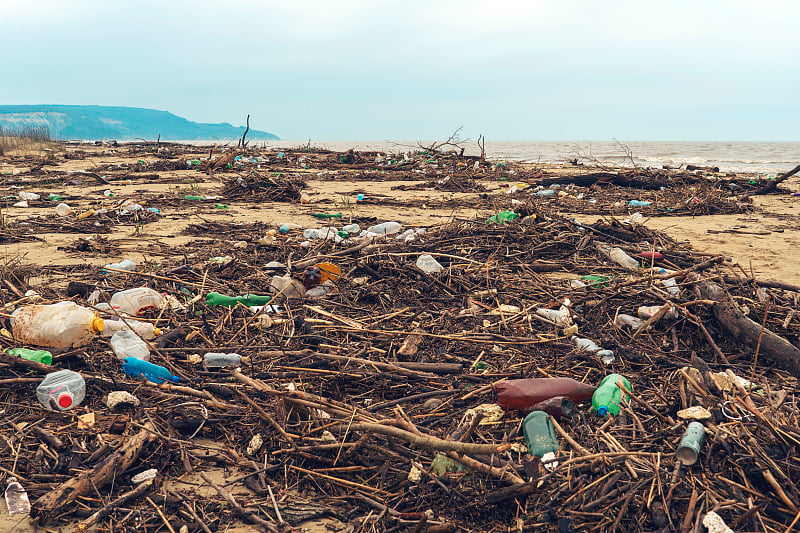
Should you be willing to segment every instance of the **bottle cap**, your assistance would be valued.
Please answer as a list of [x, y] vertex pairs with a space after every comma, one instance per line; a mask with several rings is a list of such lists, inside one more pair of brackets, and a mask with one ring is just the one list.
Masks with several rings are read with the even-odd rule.
[[73, 395], [69, 392], [63, 392], [58, 395], [57, 400], [59, 407], [66, 409], [72, 407], [73, 403]]
[[96, 315], [91, 321], [90, 326], [91, 331], [95, 333], [99, 333], [103, 332], [105, 328], [105, 324], [104, 320], [100, 318]]
[[159, 328], [154, 328], [153, 333], [155, 336], [159, 336], [162, 334], [162, 330]]
[[608, 407], [603, 405], [604, 406], [599, 406], [597, 409], [597, 414], [600, 416], [606, 416], [608, 413]]

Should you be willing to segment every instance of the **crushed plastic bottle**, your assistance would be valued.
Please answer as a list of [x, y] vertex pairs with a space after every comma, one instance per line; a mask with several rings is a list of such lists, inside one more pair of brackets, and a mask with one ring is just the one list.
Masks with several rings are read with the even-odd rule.
[[104, 269], [110, 269], [128, 271], [134, 271], [137, 266], [135, 262], [129, 259], [127, 259], [117, 263], [111, 263], [104, 265]]
[[233, 368], [241, 366], [242, 362], [246, 362], [250, 359], [239, 354], [235, 353], [225, 353], [209, 352], [204, 355], [203, 362], [203, 366], [207, 369], [229, 368]]
[[180, 378], [171, 374], [169, 370], [164, 367], [132, 357], [127, 357], [124, 361], [122, 367], [123, 372], [132, 377], [138, 379], [143, 378], [158, 384], [166, 382], [178, 383]]
[[109, 342], [112, 350], [119, 360], [123, 361], [128, 357], [134, 357], [148, 362], [150, 358], [150, 351], [147, 345], [137, 334], [130, 330], [122, 330], [114, 333]]
[[338, 228], [331, 226], [330, 227], [320, 228], [311, 228], [304, 230], [303, 235], [304, 239], [321, 239], [334, 240], [338, 233]]
[[17, 309], [13, 314], [12, 332], [15, 340], [24, 344], [47, 347], [64, 348], [83, 346], [87, 344], [99, 333], [104, 330], [104, 321], [93, 311], [69, 301], [46, 305], [30, 305]]
[[444, 266], [439, 263], [434, 257], [428, 254], [423, 254], [418, 257], [416, 262], [416, 266], [425, 273], [430, 274], [436, 273], [444, 270]]
[[572, 324], [572, 320], [568, 306], [566, 303], [558, 309], [554, 309], [540, 308], [535, 311], [535, 314], [552, 322], [559, 326], [567, 327]]
[[52, 365], [52, 355], [49, 351], [43, 350], [35, 350], [23, 348], [13, 348], [5, 350], [5, 353], [28, 360], [38, 362], [47, 365]]
[[381, 235], [382, 234], [391, 234], [398, 233], [402, 227], [401, 223], [394, 221], [389, 221], [391, 222], [386, 222], [370, 227], [366, 230], [370, 233]]
[[12, 476], [13, 477], [8, 478], [8, 483], [4, 495], [8, 511], [10, 515], [25, 514], [29, 514], [31, 509], [28, 494], [22, 485], [18, 482], [17, 478]]
[[623, 329], [627, 328], [633, 330], [637, 330], [644, 325], [645, 321], [639, 318], [630, 315], [624, 314], [618, 314], [614, 320], [615, 325]]
[[83, 378], [79, 373], [69, 370], [61, 370], [46, 375], [44, 379], [39, 385], [36, 390], [37, 399], [45, 409], [53, 411], [63, 411], [71, 409], [80, 404], [85, 399], [85, 382]]
[[145, 313], [148, 309], [157, 309], [161, 304], [164, 298], [162, 294], [148, 287], [138, 287], [127, 289], [113, 294], [110, 300], [111, 306], [119, 309], [120, 312], [132, 316], [140, 316]]
[[[640, 318], [645, 320], [650, 318], [656, 314], [663, 306], [655, 305], [657, 306], [641, 306], [637, 309], [637, 313]], [[665, 318], [669, 318], [674, 319], [678, 318], [679, 314], [677, 308], [672, 307], [662, 316]]]
[[601, 359], [603, 363], [607, 365], [614, 361], [615, 358], [613, 350], [604, 349], [593, 341], [589, 339], [574, 336], [570, 338], [580, 351], [586, 352], [595, 355]]

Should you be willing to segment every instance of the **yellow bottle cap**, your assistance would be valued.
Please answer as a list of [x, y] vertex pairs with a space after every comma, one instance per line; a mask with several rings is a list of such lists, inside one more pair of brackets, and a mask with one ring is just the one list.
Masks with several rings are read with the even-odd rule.
[[95, 315], [90, 324], [90, 329], [95, 333], [101, 333], [105, 327], [104, 320]]
[[155, 336], [160, 336], [162, 334], [162, 330], [158, 328], [154, 328], [153, 332]]

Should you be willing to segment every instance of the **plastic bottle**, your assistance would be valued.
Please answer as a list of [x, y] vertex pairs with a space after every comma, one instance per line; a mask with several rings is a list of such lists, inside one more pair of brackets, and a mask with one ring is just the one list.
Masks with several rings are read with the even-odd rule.
[[127, 357], [123, 362], [122, 368], [123, 372], [132, 377], [138, 379], [144, 378], [151, 382], [160, 384], [166, 382], [178, 383], [180, 378], [172, 375], [168, 369], [158, 365], [132, 357]]
[[52, 355], [49, 351], [43, 350], [35, 350], [23, 348], [14, 348], [10, 349], [6, 349], [5, 352], [11, 355], [23, 358], [24, 359], [37, 362], [48, 365], [52, 365]]
[[576, 404], [590, 399], [597, 387], [568, 378], [530, 378], [528, 379], [504, 380], [494, 384], [493, 389], [496, 394], [496, 403], [506, 410], [530, 409], [533, 405], [548, 399], [559, 396], [567, 397]]
[[542, 308], [536, 310], [535, 314], [553, 322], [557, 325], [562, 326], [569, 326], [572, 322], [568, 307], [562, 305], [559, 310]]
[[444, 270], [444, 266], [439, 263], [435, 258], [428, 254], [424, 254], [419, 256], [416, 262], [416, 266], [425, 273], [430, 274], [436, 273]]
[[[640, 318], [645, 320], [650, 318], [658, 312], [663, 306], [655, 305], [657, 306], [641, 306], [637, 309], [637, 313]], [[673, 307], [668, 310], [663, 316], [666, 318], [670, 318], [674, 319], [679, 317], [677, 309]]]
[[614, 359], [614, 352], [611, 350], [604, 349], [593, 341], [589, 339], [573, 336], [571, 339], [580, 351], [586, 352], [600, 357], [604, 364], [610, 364]]
[[114, 293], [110, 299], [110, 303], [112, 307], [118, 308], [121, 313], [133, 316], [139, 316], [143, 314], [150, 308], [158, 308], [163, 300], [162, 294], [148, 287], [138, 287]]
[[617, 264], [628, 270], [634, 271], [639, 269], [640, 266], [639, 261], [630, 256], [624, 251], [618, 247], [600, 246], [598, 244], [598, 249], [611, 260]]
[[558, 419], [571, 416], [574, 412], [574, 403], [568, 397], [558, 396], [537, 403], [532, 407], [532, 411], [543, 411], [555, 418]]
[[4, 495], [8, 511], [10, 515], [23, 514], [30, 514], [30, 502], [26, 491], [22, 485], [18, 482], [16, 477], [10, 477]]
[[624, 314], [618, 314], [615, 318], [615, 325], [623, 329], [628, 328], [633, 330], [637, 330], [644, 324], [644, 320], [630, 315]]
[[240, 367], [242, 362], [246, 362], [250, 359], [235, 353], [223, 353], [209, 352], [204, 355], [203, 366], [207, 369], [217, 368]]
[[692, 465], [696, 463], [705, 435], [705, 427], [699, 422], [694, 421], [689, 424], [676, 450], [676, 457], [685, 465]]
[[327, 227], [323, 228], [311, 228], [304, 230], [303, 235], [304, 239], [324, 239], [333, 240], [338, 232], [337, 228], [333, 227]]
[[114, 333], [110, 340], [110, 345], [117, 358], [123, 361], [128, 357], [134, 357], [148, 362], [150, 358], [150, 351], [147, 345], [137, 334], [130, 330], [122, 330]]
[[671, 296], [675, 297], [679, 297], [681, 293], [681, 290], [676, 281], [675, 278], [669, 278], [661, 281], [661, 284], [664, 286]]
[[553, 426], [550, 419], [550, 415], [542, 411], [533, 411], [526, 416], [522, 424], [523, 432], [526, 442], [530, 454], [544, 460], [555, 458], [555, 454], [558, 449], [558, 440]]
[[85, 382], [83, 378], [79, 373], [68, 370], [63, 370], [47, 374], [36, 390], [37, 398], [41, 405], [46, 409], [54, 411], [62, 411], [71, 409], [81, 403], [85, 397]]
[[371, 227], [367, 229], [368, 232], [376, 234], [393, 234], [399, 232], [402, 227], [401, 223], [394, 221], [386, 222]]
[[60, 348], [78, 347], [88, 344], [95, 336], [104, 329], [104, 321], [98, 317], [95, 312], [69, 301], [46, 305], [31, 305], [17, 309], [14, 313], [12, 330], [14, 338], [19, 342], [30, 345]]
[[271, 297], [252, 294], [248, 294], [237, 296], [228, 296], [215, 292], [209, 292], [206, 296], [206, 305], [212, 307], [216, 306], [231, 307], [235, 307], [239, 302], [246, 306], [254, 306], [265, 305], [270, 302]]
[[134, 271], [137, 266], [135, 262], [129, 259], [127, 259], [117, 263], [112, 263], [104, 265], [104, 269], [110, 269], [128, 271]]
[[116, 333], [122, 331], [133, 331], [140, 337], [147, 340], [153, 339], [162, 333], [160, 329], [155, 327], [152, 323], [139, 321], [127, 318], [123, 320], [108, 319], [104, 320], [104, 329], [102, 333], [103, 337], [111, 337]]
[[551, 189], [544, 189], [536, 192], [535, 194], [538, 196], [546, 197], [555, 195], [555, 191]]
[[624, 377], [619, 374], [609, 374], [601, 381], [592, 397], [592, 410], [596, 411], [599, 416], [616, 415], [620, 413], [623, 392], [617, 385], [617, 382], [621, 380], [627, 389], [631, 390], [630, 382]]
[[650, 206], [651, 202], [650, 201], [634, 200], [630, 200], [627, 204], [631, 207], [646, 207]]
[[351, 235], [359, 233], [361, 228], [360, 228], [359, 224], [355, 223], [347, 225], [346, 225], [341, 229]]

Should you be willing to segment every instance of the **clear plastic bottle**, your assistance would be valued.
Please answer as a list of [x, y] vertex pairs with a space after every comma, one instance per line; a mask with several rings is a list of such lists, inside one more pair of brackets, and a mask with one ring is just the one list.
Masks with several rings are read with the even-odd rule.
[[62, 370], [48, 374], [36, 389], [37, 398], [41, 405], [46, 409], [54, 411], [62, 411], [71, 409], [81, 403], [85, 397], [85, 382], [83, 378], [79, 373], [68, 370]]
[[430, 274], [436, 273], [444, 270], [444, 266], [439, 263], [435, 258], [428, 254], [424, 254], [419, 256], [416, 262], [416, 266], [425, 273]]
[[133, 271], [136, 269], [136, 263], [129, 259], [127, 259], [117, 263], [112, 263], [104, 265], [104, 268], [112, 269], [116, 270]]
[[104, 324], [104, 329], [102, 333], [103, 337], [111, 337], [116, 333], [122, 331], [133, 331], [142, 338], [148, 340], [155, 338], [161, 334], [161, 330], [155, 327], [152, 323], [139, 321], [127, 318], [124, 320], [105, 319]]
[[[657, 305], [655, 306], [641, 306], [637, 309], [637, 313], [640, 318], [645, 320], [650, 318], [658, 312], [662, 307]], [[672, 307], [664, 314], [664, 318], [671, 318], [673, 319], [678, 318], [679, 314], [676, 308]]]
[[113, 351], [119, 360], [123, 361], [128, 357], [132, 357], [146, 361], [150, 360], [150, 351], [146, 343], [134, 332], [130, 330], [123, 330], [115, 332], [110, 340], [110, 344]]
[[26, 491], [23, 486], [19, 483], [16, 477], [10, 477], [4, 495], [8, 510], [10, 515], [23, 514], [30, 514], [30, 502]]
[[69, 301], [46, 305], [30, 305], [17, 309], [13, 314], [13, 321], [12, 330], [14, 338], [21, 343], [38, 346], [62, 348], [77, 347], [86, 345], [99, 333], [104, 330], [104, 321], [93, 311]]
[[393, 234], [399, 232], [402, 227], [401, 223], [394, 221], [389, 221], [391, 222], [386, 222], [370, 227], [367, 231], [374, 234]]
[[618, 314], [615, 318], [614, 322], [618, 327], [623, 328], [628, 328], [633, 330], [637, 330], [643, 325], [645, 321], [639, 318], [630, 315], [624, 314]]
[[163, 300], [162, 294], [148, 287], [139, 287], [121, 291], [113, 294], [110, 300], [111, 306], [119, 309], [120, 312], [133, 316], [137, 316], [142, 314], [149, 308], [157, 308]]
[[567, 307], [562, 305], [560, 309], [553, 309], [541, 308], [536, 310], [535, 314], [553, 322], [557, 325], [562, 326], [569, 326], [572, 322], [569, 310]]
[[231, 367], [240, 367], [242, 362], [246, 362], [250, 359], [235, 353], [225, 353], [209, 352], [204, 355], [203, 366], [207, 369], [214, 369]]
[[598, 249], [611, 260], [617, 264], [628, 270], [634, 271], [639, 269], [640, 265], [639, 261], [630, 256], [623, 250], [617, 247], [610, 247], [606, 245], [598, 245]]

